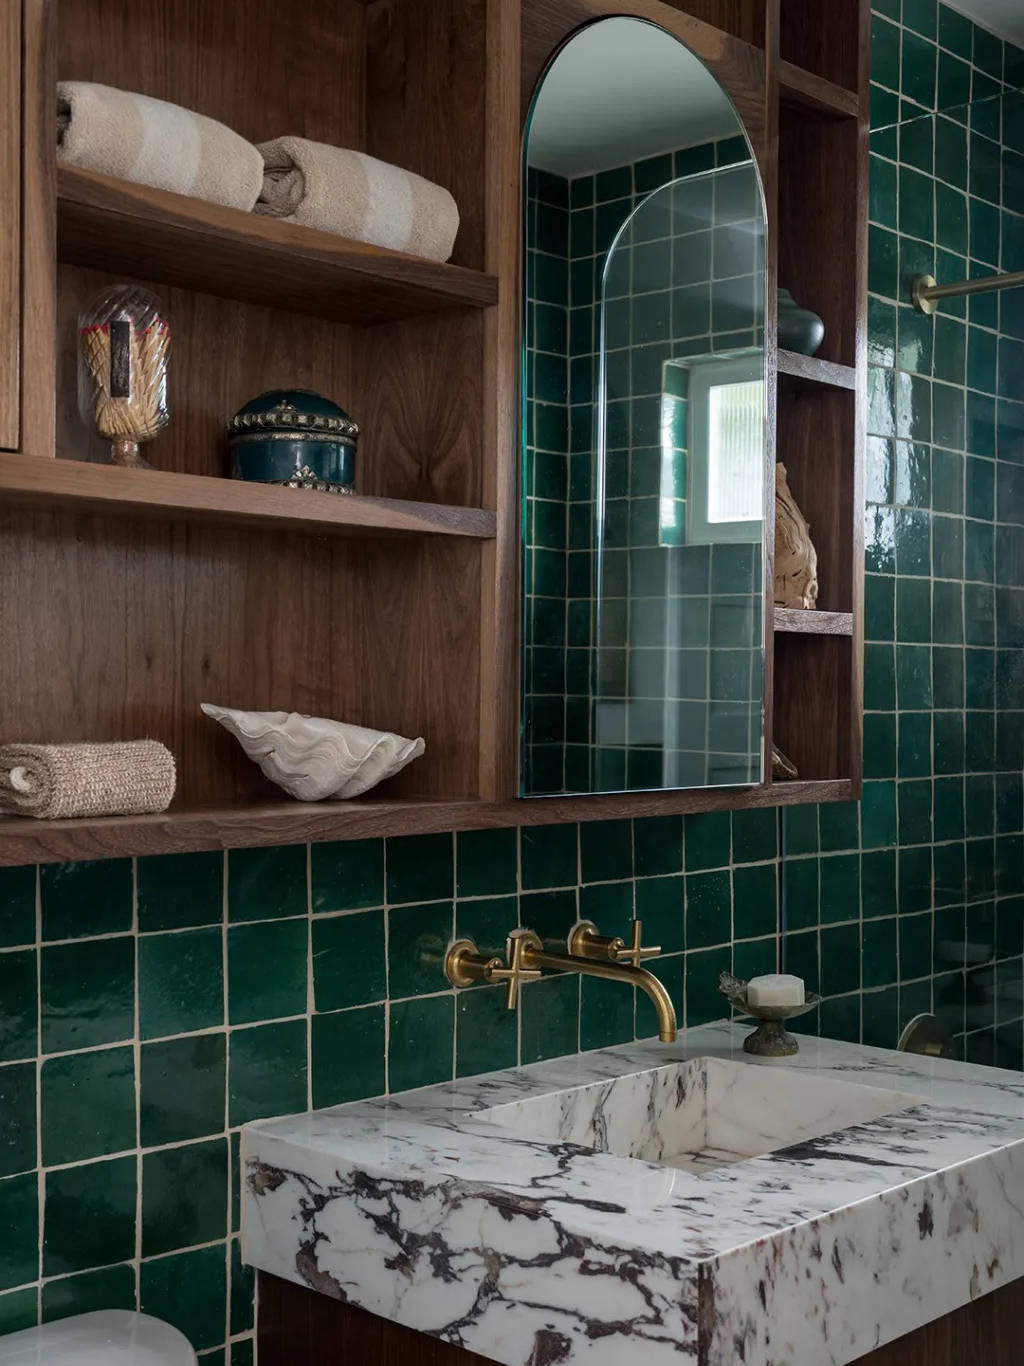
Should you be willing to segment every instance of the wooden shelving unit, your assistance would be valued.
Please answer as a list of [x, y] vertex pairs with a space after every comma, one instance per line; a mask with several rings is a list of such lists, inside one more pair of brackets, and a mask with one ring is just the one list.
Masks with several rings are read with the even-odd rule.
[[58, 260], [355, 325], [379, 323], [457, 307], [486, 307], [497, 302], [497, 281], [493, 276], [453, 265], [434, 263], [293, 224], [122, 181], [81, 169], [61, 165], [57, 171], [57, 244]]
[[351, 536], [432, 535], [487, 540], [496, 536], [496, 516], [493, 511], [391, 499], [343, 496], [325, 497], [302, 490], [281, 488], [219, 478], [129, 469], [70, 460], [0, 454], [0, 502], [43, 509], [57, 497], [65, 509], [130, 517], [148, 517], [320, 534]]
[[[158, 737], [178, 758], [179, 793], [166, 816], [54, 822], [0, 819], [0, 864], [849, 799], [859, 792], [860, 535], [867, 88], [866, 0], [825, 16], [817, 0], [479, 0], [376, 0], [376, 4], [229, 0], [212, 7], [167, 0], [24, 0], [8, 49], [22, 54], [20, 176], [21, 241], [0, 240], [0, 302], [11, 302], [21, 345], [0, 355], [0, 693], [5, 701], [0, 738], [64, 740]], [[582, 23], [625, 12], [661, 25], [699, 55], [727, 91], [745, 124], [764, 178], [769, 212], [769, 273], [827, 321], [820, 358], [777, 356], [777, 448], [814, 530], [821, 568], [819, 610], [802, 621], [766, 608], [769, 733], [798, 765], [801, 780], [752, 788], [517, 801], [518, 412], [521, 134], [531, 93], [553, 50]], [[441, 265], [55, 164], [51, 110], [57, 76], [125, 87], [201, 111], [257, 142], [287, 131], [362, 150], [447, 186], [461, 209], [453, 262]], [[154, 472], [107, 468], [76, 413], [75, 324], [83, 301], [95, 288], [136, 277], [162, 294], [174, 326], [170, 427], [148, 450]], [[201, 700], [258, 709], [295, 709], [427, 737], [427, 754], [368, 800], [313, 806], [283, 800], [228, 735], [200, 714]], [[226, 480], [222, 426], [242, 403], [267, 388], [318, 388], [359, 421], [358, 498], [332, 498]]]

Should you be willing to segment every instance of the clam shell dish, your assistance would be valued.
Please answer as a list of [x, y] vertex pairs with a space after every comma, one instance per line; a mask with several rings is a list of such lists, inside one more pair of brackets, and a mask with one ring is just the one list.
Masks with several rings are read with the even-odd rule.
[[291, 712], [256, 712], [237, 710], [201, 703], [202, 711], [227, 729], [267, 777], [299, 801], [344, 800], [362, 795], [425, 753], [424, 739], [410, 739], [390, 733]]

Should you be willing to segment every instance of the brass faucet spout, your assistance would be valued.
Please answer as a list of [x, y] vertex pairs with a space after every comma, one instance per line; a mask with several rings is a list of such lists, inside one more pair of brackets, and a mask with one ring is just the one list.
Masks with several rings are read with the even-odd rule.
[[627, 963], [585, 958], [571, 954], [548, 952], [531, 941], [523, 951], [524, 965], [530, 968], [548, 968], [626, 982], [644, 991], [651, 1000], [657, 1014], [660, 1042], [673, 1043], [678, 1035], [675, 1011], [668, 992], [660, 980], [648, 970]]

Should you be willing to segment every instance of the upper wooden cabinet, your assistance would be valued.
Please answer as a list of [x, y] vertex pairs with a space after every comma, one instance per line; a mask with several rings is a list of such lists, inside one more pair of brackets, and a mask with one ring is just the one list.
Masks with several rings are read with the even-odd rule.
[[[0, 864], [855, 797], [859, 789], [860, 481], [865, 363], [867, 1], [826, 7], [802, 0], [360, 0], [229, 0], [202, 6], [179, 0], [26, 0], [3, 8], [0, 53], [0, 160], [24, 158], [22, 203], [13, 218], [9, 191], [0, 212], [0, 464], [0, 738], [48, 741], [158, 737], [178, 757], [179, 793], [167, 816], [90, 821], [0, 821]], [[580, 25], [605, 14], [632, 14], [662, 26], [701, 56], [731, 95], [758, 156], [767, 199], [770, 431], [814, 530], [823, 569], [818, 631], [766, 610], [767, 734], [799, 764], [801, 781], [748, 789], [517, 801], [519, 496], [520, 186], [523, 119], [538, 77], [560, 43]], [[55, 165], [54, 86], [58, 75], [133, 89], [221, 119], [253, 141], [291, 132], [366, 151], [447, 186], [463, 218], [453, 262], [441, 266]], [[106, 467], [77, 413], [75, 352], [77, 311], [91, 290], [124, 278], [139, 279], [166, 301], [173, 328], [170, 426], [147, 450], [156, 474]], [[199, 709], [200, 701], [258, 709], [293, 709], [425, 736], [428, 752], [379, 792], [353, 802], [306, 805], [288, 801]], [[246, 401], [271, 386], [316, 388], [342, 404], [361, 424], [356, 501], [239, 483], [224, 478], [223, 423]], [[821, 360], [777, 359], [773, 325], [776, 273], [829, 327]]]
[[8, 3], [0, 14], [0, 175], [4, 188], [0, 201], [0, 449], [17, 450], [19, 446], [20, 412], [19, 359], [21, 340], [20, 277], [21, 267], [21, 190], [22, 168], [21, 128], [21, 53], [22, 19], [20, 5]]

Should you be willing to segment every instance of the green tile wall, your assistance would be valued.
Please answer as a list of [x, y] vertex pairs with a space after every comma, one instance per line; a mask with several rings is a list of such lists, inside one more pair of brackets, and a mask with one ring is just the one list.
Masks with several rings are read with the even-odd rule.
[[[872, 168], [872, 442], [869, 462], [865, 799], [859, 804], [542, 828], [0, 870], [0, 1333], [98, 1306], [140, 1307], [180, 1324], [210, 1366], [252, 1366], [252, 1279], [238, 1258], [238, 1127], [249, 1119], [335, 1103], [654, 1033], [648, 1003], [611, 984], [556, 977], [526, 986], [518, 1013], [504, 1011], [501, 990], [439, 991], [442, 947], [456, 931], [498, 951], [510, 926], [524, 924], [557, 942], [580, 913], [621, 931], [635, 912], [666, 953], [659, 967], [688, 1025], [721, 1017], [716, 974], [727, 967], [743, 977], [774, 968], [783, 934], [787, 964], [829, 997], [810, 1029], [890, 1046], [913, 1013], [934, 1008], [964, 1037], [969, 1056], [1020, 1068], [1024, 933], [1024, 695], [1021, 690], [1024, 395], [1015, 391], [1022, 297], [1007, 294], [924, 327], [900, 301], [899, 276], [939, 253], [939, 277], [961, 275], [958, 250], [911, 236], [930, 216], [899, 193], [966, 194], [967, 264], [1019, 268], [1022, 130], [1013, 106], [1003, 103], [1000, 203], [980, 192], [994, 192], [991, 105], [968, 130], [957, 118], [936, 120], [931, 153], [923, 123], [876, 135]], [[945, 7], [908, 6], [904, 31], [899, 0], [888, 0], [875, 17], [876, 127], [909, 114], [932, 87], [946, 111], [969, 95], [1022, 84], [1024, 59]], [[961, 231], [940, 207], [935, 233]], [[998, 258], [987, 233], [999, 224]]]

